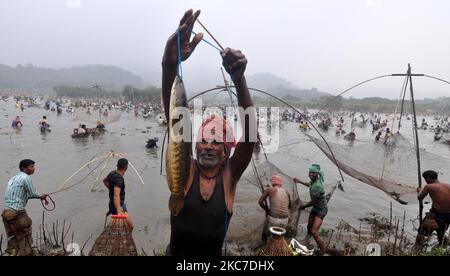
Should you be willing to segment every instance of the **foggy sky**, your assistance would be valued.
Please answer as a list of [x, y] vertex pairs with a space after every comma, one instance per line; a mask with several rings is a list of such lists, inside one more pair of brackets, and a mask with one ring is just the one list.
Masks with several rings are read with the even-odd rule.
[[[148, 79], [159, 79], [162, 52], [167, 38], [175, 30], [182, 15], [189, 8], [202, 9], [201, 20], [224, 46], [242, 50], [249, 60], [247, 74], [270, 72], [287, 79], [300, 88], [314, 87], [334, 95], [363, 80], [385, 74], [405, 72], [410, 61], [415, 73], [422, 73], [450, 79], [450, 1], [446, 0], [266, 0], [10, 0], [0, 0], [0, 64], [12, 65], [31, 63], [36, 66], [56, 68], [93, 64], [116, 65]], [[218, 51], [202, 42], [194, 54], [183, 66], [184, 78], [188, 88], [190, 83], [210, 88], [214, 84], [221, 84], [221, 60]], [[374, 82], [346, 95], [356, 97], [377, 96], [398, 98], [404, 79], [398, 78]], [[416, 79], [414, 83], [418, 98], [445, 96], [450, 96], [450, 86], [433, 81]], [[194, 31], [199, 32], [204, 31], [196, 24]], [[213, 41], [206, 33], [206, 40]]]

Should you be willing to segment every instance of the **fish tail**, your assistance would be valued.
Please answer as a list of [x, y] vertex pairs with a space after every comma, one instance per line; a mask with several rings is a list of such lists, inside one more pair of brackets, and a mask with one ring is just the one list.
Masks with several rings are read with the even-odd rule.
[[171, 212], [174, 216], [177, 216], [183, 207], [184, 205], [184, 197], [181, 197], [171, 194], [169, 201], [169, 208]]

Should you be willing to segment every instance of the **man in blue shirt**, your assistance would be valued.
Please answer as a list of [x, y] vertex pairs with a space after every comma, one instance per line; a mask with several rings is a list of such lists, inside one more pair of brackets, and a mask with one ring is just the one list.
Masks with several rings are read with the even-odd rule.
[[20, 161], [19, 167], [21, 172], [10, 179], [7, 185], [5, 193], [5, 208], [2, 213], [2, 217], [4, 224], [8, 240], [8, 252], [13, 255], [32, 255], [32, 251], [31, 247], [32, 243], [32, 220], [28, 216], [25, 209], [27, 203], [29, 199], [39, 199], [43, 200], [48, 196], [45, 194], [39, 195], [32, 183], [31, 176], [35, 170], [35, 161], [28, 159]]

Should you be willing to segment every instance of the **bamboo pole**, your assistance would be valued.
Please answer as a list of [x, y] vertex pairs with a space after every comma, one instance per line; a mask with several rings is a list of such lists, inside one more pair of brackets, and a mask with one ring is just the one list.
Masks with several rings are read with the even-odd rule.
[[145, 185], [145, 184], [142, 178], [136, 169], [130, 161], [129, 160], [129, 164], [135, 172], [140, 180], [143, 186]]
[[[419, 141], [417, 126], [418, 127], [417, 121], [417, 117], [416, 113], [414, 96], [413, 85], [412, 81], [411, 68], [410, 64], [408, 64], [408, 73], [410, 85], [411, 102], [412, 106], [413, 114], [414, 132], [415, 136], [416, 156], [417, 160], [418, 185], [419, 189], [422, 187], [421, 172], [420, 152]], [[423, 218], [423, 202], [422, 199], [419, 203], [419, 218], [421, 222]]]
[[112, 157], [113, 156], [111, 156], [107, 158], [102, 162], [106, 162], [105, 163], [101, 169], [100, 173], [99, 174], [94, 181], [93, 185], [91, 187], [90, 192], [92, 192], [96, 184], [99, 180], [99, 179], [103, 173], [108, 164]]
[[197, 21], [201, 26], [216, 43], [220, 48], [223, 51], [225, 51], [224, 47], [218, 42], [218, 41], [209, 31], [200, 21], [198, 18], [196, 19]]
[[[261, 193], [264, 193], [264, 187], [259, 175], [257, 168], [252, 155], [251, 159], [253, 171], [255, 175], [255, 177], [260, 187], [261, 191]], [[265, 198], [264, 203], [267, 208], [269, 208], [268, 204], [267, 203], [267, 198], [266, 200]]]
[[86, 163], [81, 167], [74, 173], [61, 184], [58, 188], [59, 189], [60, 189], [71, 179], [79, 172], [84, 168], [90, 164], [103, 158], [107, 158], [109, 156], [101, 156], [103, 157], [99, 157], [92, 160]]

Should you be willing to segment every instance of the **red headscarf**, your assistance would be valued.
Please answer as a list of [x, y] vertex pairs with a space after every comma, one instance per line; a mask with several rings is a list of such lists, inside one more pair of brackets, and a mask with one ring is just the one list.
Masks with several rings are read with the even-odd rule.
[[279, 175], [275, 174], [273, 176], [272, 174], [271, 181], [272, 185], [276, 185], [283, 186], [283, 180]]
[[218, 142], [224, 143], [228, 156], [232, 148], [236, 146], [236, 142], [235, 138], [233, 134], [233, 129], [224, 118], [213, 114], [211, 116], [204, 120], [198, 132], [197, 141], [200, 142], [204, 139], [207, 140], [214, 140]]

